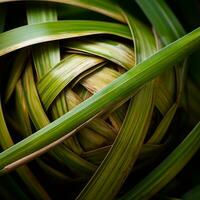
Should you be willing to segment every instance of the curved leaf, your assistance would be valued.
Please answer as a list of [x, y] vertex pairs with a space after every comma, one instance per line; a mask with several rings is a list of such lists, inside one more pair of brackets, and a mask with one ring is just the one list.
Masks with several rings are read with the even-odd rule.
[[74, 40], [76, 41], [67, 41], [64, 45], [67, 49], [71, 49], [81, 51], [95, 55], [105, 58], [123, 67], [127, 70], [134, 66], [135, 60], [134, 55], [133, 48], [120, 42], [114, 40], [102, 39], [101, 40], [97, 39], [91, 40], [93, 39], [81, 39], [80, 41]]
[[[117, 5], [112, 2], [108, 0], [104, 1], [105, 0], [92, 0], [94, 1], [86, 0], [45, 0], [45, 2], [53, 2], [67, 4], [76, 6], [88, 9], [106, 15], [122, 22], [125, 22], [125, 20], [123, 17], [123, 15], [121, 15], [120, 10]], [[1, 0], [0, 4], [1, 3], [6, 2], [13, 2], [16, 0]], [[25, 0], [23, 1], [27, 1], [29, 0]]]
[[120, 24], [107, 22], [83, 20], [64, 20], [66, 21], [49, 22], [37, 24], [27, 25], [17, 28], [11, 30], [0, 34], [0, 56], [1, 56], [18, 49], [35, 44], [43, 42], [52, 41], [62, 39], [71, 38], [89, 35], [102, 34], [111, 34], [123, 37], [131, 40], [131, 36], [128, 27]]

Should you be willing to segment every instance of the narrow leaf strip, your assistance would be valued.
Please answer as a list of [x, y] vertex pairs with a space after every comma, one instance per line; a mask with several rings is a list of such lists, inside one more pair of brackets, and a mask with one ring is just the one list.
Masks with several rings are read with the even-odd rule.
[[49, 1], [63, 3], [77, 6], [95, 11], [105, 15], [113, 18], [122, 22], [125, 22], [125, 20], [118, 7], [115, 3], [110, 1], [94, 0], [92, 2], [89, 0], [51, 0]]
[[165, 2], [166, 1], [160, 0], [156, 1], [140, 0], [136, 0], [136, 1], [151, 22], [155, 27], [156, 30], [159, 34], [164, 44], [168, 44], [176, 40], [186, 34], [183, 28], [177, 19], [174, 14]]
[[[120, 9], [117, 7], [118, 6], [110, 1], [94, 0], [93, 1], [87, 0], [47, 0], [45, 1], [52, 2], [67, 4], [72, 5], [84, 8], [97, 12], [98, 12], [105, 15], [113, 18], [114, 19], [118, 20], [122, 22], [126, 22], [125, 21], [122, 14], [121, 16]], [[11, 2], [16, 0], [1, 0], [1, 2]]]
[[[37, 77], [40, 80], [41, 77], [46, 73], [55, 65], [60, 61], [60, 54], [59, 43], [56, 41], [52, 42], [51, 42], [38, 45], [32, 47], [33, 57], [35, 69], [36, 69]], [[45, 22], [57, 21], [57, 13], [56, 9], [51, 7], [48, 3], [44, 4], [37, 4], [31, 3], [27, 5], [27, 18], [28, 24], [35, 24]]]
[[114, 40], [102, 39], [94, 40], [90, 39], [86, 40], [82, 39], [79, 41], [67, 41], [64, 45], [65, 47], [70, 49], [77, 50], [96, 55], [107, 59], [123, 67], [127, 70], [134, 66], [135, 60], [134, 55], [133, 48], [120, 42]]
[[29, 54], [27, 49], [25, 48], [26, 49], [19, 50], [18, 54], [15, 59], [13, 63], [13, 65], [11, 71], [9, 75], [9, 78], [7, 82], [8, 83], [6, 88], [5, 95], [5, 101], [7, 102], [11, 96], [15, 88], [16, 84], [20, 77], [24, 69]]
[[162, 120], [156, 129], [152, 136], [148, 141], [147, 143], [154, 144], [159, 144], [167, 131], [169, 126], [170, 125], [172, 120], [173, 120], [173, 118], [177, 109], [177, 104], [175, 103], [169, 110], [163, 118]]
[[15, 94], [15, 100], [16, 104], [15, 106], [16, 108], [15, 113], [17, 124], [17, 126], [19, 126], [20, 131], [21, 129], [20, 134], [24, 137], [26, 137], [32, 134], [32, 129], [30, 120], [25, 98], [24, 91], [22, 86], [22, 82], [23, 81], [19, 80], [16, 85]]
[[38, 24], [26, 25], [0, 34], [0, 56], [1, 56], [18, 49], [35, 44], [43, 42], [52, 41], [62, 39], [71, 38], [89, 35], [102, 34], [112, 34], [126, 38], [131, 39], [131, 35], [127, 26], [115, 23], [107, 22], [94, 21], [84, 20], [62, 20], [64, 21], [50, 22], [42, 23]]

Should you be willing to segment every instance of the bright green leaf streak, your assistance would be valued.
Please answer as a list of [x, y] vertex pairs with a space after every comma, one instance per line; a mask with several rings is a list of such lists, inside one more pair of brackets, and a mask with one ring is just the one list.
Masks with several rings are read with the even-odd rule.
[[0, 56], [8, 53], [18, 49], [24, 47], [39, 43], [44, 42], [62, 39], [71, 38], [89, 35], [102, 34], [112, 34], [126, 38], [131, 39], [131, 35], [129, 30], [127, 26], [115, 23], [87, 20], [62, 20], [64, 21], [50, 22], [42, 23], [23, 26], [0, 34]]
[[[71, 0], [45, 0], [45, 2], [53, 2], [67, 4], [71, 5], [76, 6], [87, 9], [97, 12], [98, 12], [105, 15], [122, 22], [125, 22], [125, 20], [121, 14], [119, 7], [115, 4], [108, 0]], [[16, 0], [1, 0], [0, 4], [1, 3], [6, 2], [13, 2]], [[24, 1], [29, 1], [27, 0], [21, 0]]]

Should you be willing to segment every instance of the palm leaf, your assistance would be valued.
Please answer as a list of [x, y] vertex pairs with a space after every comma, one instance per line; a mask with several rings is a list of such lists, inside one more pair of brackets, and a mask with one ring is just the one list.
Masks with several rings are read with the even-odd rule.
[[[198, 47], [200, 35], [200, 29], [196, 29], [196, 30], [185, 36], [179, 40], [171, 44], [154, 55], [150, 57], [127, 72], [121, 76], [99, 92], [87, 100], [80, 104], [75, 108], [50, 124], [17, 144], [16, 144], [0, 154], [0, 159], [1, 163], [0, 168], [3, 168], [14, 161], [27, 155], [56, 140], [88, 120], [92, 117], [98, 114], [103, 108], [107, 107], [120, 100], [131, 95], [132, 91], [151, 79], [168, 68], [170, 65], [175, 63], [179, 61]], [[118, 94], [122, 94], [119, 96]]]
[[[178, 109], [180, 103], [193, 113], [193, 125], [198, 119], [198, 89], [193, 81], [188, 82], [191, 91], [187, 97], [184, 90], [187, 62], [185, 58], [198, 48], [200, 41], [200, 28], [186, 35], [185, 31], [168, 5], [162, 0], [151, 2], [144, 0], [139, 0], [135, 2], [119, 2], [120, 6], [115, 2], [108, 0], [48, 0], [43, 2], [23, 1], [11, 4], [12, 0], [3, 0], [4, 4], [0, 4], [0, 31], [8, 30], [0, 34], [0, 47], [1, 63], [3, 67], [1, 77], [1, 87], [2, 105], [0, 111], [0, 119], [2, 126], [0, 143], [4, 150], [0, 154], [0, 175], [4, 175], [0, 180], [0, 196], [7, 199], [16, 194], [16, 198], [27, 199], [26, 194], [31, 195], [38, 199], [46, 199], [50, 198], [40, 184], [43, 183], [52, 198], [59, 198], [60, 191], [66, 194], [65, 198], [90, 199], [113, 199], [119, 192], [127, 177], [130, 177], [124, 185], [126, 187], [132, 176], [136, 176], [133, 189], [121, 199], [145, 199], [152, 198], [174, 199], [171, 195], [169, 190], [174, 185], [171, 181], [188, 162], [199, 148], [199, 123], [184, 140], [184, 134], [175, 134], [180, 130], [173, 126], [172, 119], [176, 120], [182, 129], [186, 129], [190, 122], [184, 123], [188, 114], [184, 110]], [[169, 152], [170, 142], [181, 137], [184, 141], [162, 161], [164, 155]], [[153, 26], [153, 32], [139, 20], [147, 20], [138, 11], [139, 6]], [[10, 9], [19, 17], [16, 22], [24, 26], [18, 27], [11, 22], [9, 14]], [[25, 164], [34, 159], [30, 164], [42, 178], [40, 183]], [[13, 190], [13, 186], [5, 185], [9, 180], [15, 184], [15, 179], [19, 184], [10, 195], [8, 190]], [[136, 179], [145, 172], [150, 173], [138, 183]], [[5, 175], [16, 169], [19, 177]], [[158, 192], [170, 181], [169, 185], [164, 191]], [[14, 145], [11, 136], [17, 141], [22, 140]], [[21, 179], [25, 184], [26, 188], [21, 188]], [[21, 11], [15, 12], [16, 7]], [[2, 181], [6, 177], [4, 186]], [[63, 184], [66, 190], [61, 189]], [[24, 15], [26, 10], [26, 19]]]

